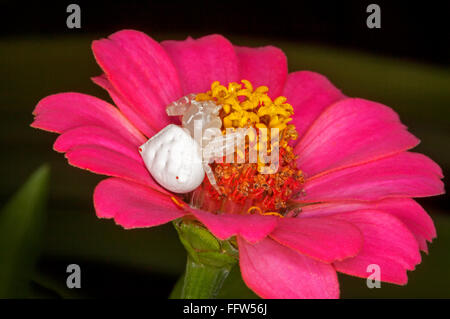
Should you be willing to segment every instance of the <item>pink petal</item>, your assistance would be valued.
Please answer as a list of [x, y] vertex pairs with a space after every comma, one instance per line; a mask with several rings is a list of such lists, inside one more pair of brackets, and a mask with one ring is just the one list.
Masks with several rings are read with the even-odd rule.
[[63, 133], [71, 129], [82, 126], [97, 126], [102, 127], [118, 134], [132, 143], [139, 145], [146, 141], [145, 137], [133, 126], [127, 120], [115, 107], [108, 103], [92, 96], [78, 93], [62, 93], [53, 95], [46, 97], [39, 102], [34, 111], [35, 118], [31, 126], [45, 130], [59, 133]]
[[345, 97], [327, 78], [317, 73], [308, 71], [300, 71], [289, 74], [282, 95], [287, 97], [287, 102], [291, 104], [294, 108], [294, 112], [292, 124], [295, 125], [300, 138], [301, 138], [311, 125], [321, 113], [324, 109]]
[[237, 237], [238, 241], [240, 261], [240, 266], [243, 279], [249, 288], [251, 289], [262, 298], [284, 298], [288, 299], [299, 298], [305, 299], [328, 298], [339, 298], [339, 286], [334, 268], [330, 265], [316, 261], [295, 251], [277, 243], [269, 238], [264, 239], [256, 244], [250, 244], [240, 237]]
[[239, 81], [239, 73], [236, 55], [233, 47], [229, 41], [220, 35], [209, 35], [195, 40], [190, 37], [183, 41], [164, 41], [161, 43], [177, 68], [184, 94], [207, 92], [214, 81], [218, 81], [226, 85], [230, 82]]
[[234, 46], [235, 49], [239, 65], [241, 79], [249, 80], [255, 88], [263, 85], [269, 87], [269, 95], [273, 98], [280, 96], [287, 78], [287, 60], [283, 51], [278, 48], [271, 46], [253, 48]]
[[101, 127], [91, 126], [83, 126], [81, 127], [75, 128], [65, 132], [57, 138], [54, 145], [54, 149], [59, 152], [66, 152], [78, 146], [88, 146], [86, 145], [100, 146], [122, 154], [138, 161], [142, 160], [138, 152], [138, 146], [127, 141], [119, 135]]
[[110, 178], [104, 180], [98, 184], [94, 192], [94, 205], [98, 218], [114, 218], [115, 222], [125, 228], [151, 227], [163, 224], [180, 217], [184, 215], [183, 211], [167, 196], [149, 188], [117, 178]]
[[444, 193], [444, 187], [441, 180], [442, 172], [439, 166], [427, 157], [418, 153], [404, 152], [393, 156], [351, 167], [346, 168], [313, 178], [307, 180], [304, 186], [304, 194], [300, 201], [310, 202], [352, 200], [377, 200], [389, 197], [421, 197], [437, 195]]
[[160, 187], [151, 177], [142, 160], [139, 161], [121, 153], [106, 147], [95, 145], [81, 145], [71, 148], [65, 155], [71, 165], [99, 174], [123, 178], [158, 190], [162, 192], [167, 192]]
[[176, 69], [160, 44], [143, 33], [132, 30], [124, 30], [113, 34], [107, 39], [98, 40], [93, 42], [92, 47], [97, 62], [101, 66], [110, 82], [126, 103], [133, 107], [136, 114], [142, 115], [145, 122], [156, 132], [171, 123], [165, 111], [167, 105], [181, 97], [182, 93]]
[[373, 202], [334, 202], [312, 205], [305, 206], [302, 210], [301, 216], [306, 217], [311, 217], [326, 216], [339, 213], [348, 212], [352, 212], [365, 209], [376, 210], [388, 213], [396, 217], [406, 225], [416, 238], [421, 250], [427, 251], [426, 240], [430, 241], [436, 237], [436, 231], [432, 219], [418, 203], [409, 198], [390, 198]]
[[124, 115], [142, 132], [148, 137], [153, 136], [154, 130], [148, 122], [144, 119], [143, 115], [138, 113], [138, 110], [135, 109], [125, 101], [123, 97], [119, 94], [109, 81], [105, 75], [100, 75], [102, 76], [93, 77], [92, 81], [104, 89], [107, 90], [114, 102]]
[[420, 250], [426, 252], [424, 253], [428, 254], [428, 246], [427, 241], [424, 237], [420, 237], [413, 233], [414, 237], [415, 236], [419, 246]]
[[390, 108], [381, 104], [361, 99], [349, 98], [338, 102], [324, 111], [296, 146], [295, 151], [298, 156], [298, 165], [309, 177], [321, 173], [326, 172], [388, 156], [412, 148], [418, 144], [419, 140], [406, 130], [405, 126], [401, 123], [397, 114]]
[[196, 209], [192, 209], [191, 213], [200, 221], [218, 238], [222, 240], [230, 238], [231, 236], [238, 235], [253, 243], [263, 239], [274, 229], [280, 217], [272, 216], [265, 216], [254, 214], [250, 215], [246, 214], [241, 215], [237, 214], [215, 214], [201, 210]]
[[417, 242], [414, 237], [405, 225], [392, 215], [377, 211], [368, 211], [362, 211], [333, 215], [333, 217], [352, 223], [360, 229], [364, 237], [364, 243], [360, 253], [355, 257], [333, 263], [337, 271], [364, 278], [368, 277], [372, 273], [367, 271], [367, 267], [372, 264], [377, 264], [380, 268], [381, 281], [384, 281], [399, 284], [406, 284], [407, 280], [407, 275], [406, 270], [413, 270], [416, 264], [420, 263], [421, 259]]
[[330, 263], [334, 261], [356, 256], [362, 247], [363, 241], [362, 235], [358, 228], [349, 223], [331, 218], [327, 217], [307, 218], [301, 218], [302, 215], [296, 218], [285, 218], [280, 220], [276, 228], [269, 236], [278, 242], [305, 255], [326, 263]]

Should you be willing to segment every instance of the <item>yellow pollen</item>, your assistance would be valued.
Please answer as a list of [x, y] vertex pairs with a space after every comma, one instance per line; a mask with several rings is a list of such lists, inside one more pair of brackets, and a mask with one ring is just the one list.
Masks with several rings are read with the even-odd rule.
[[[216, 81], [212, 83], [211, 90], [205, 93], [201, 93], [196, 96], [197, 101], [214, 100], [218, 105], [222, 105], [223, 115], [223, 124], [224, 128], [239, 128], [251, 126], [258, 128], [277, 128], [281, 131], [290, 125], [287, 124], [292, 120], [293, 108], [290, 104], [286, 103], [286, 97], [282, 96], [277, 97], [274, 101], [267, 95], [268, 87], [263, 86], [253, 89], [253, 85], [247, 80], [243, 80], [239, 83], [233, 82], [228, 84], [228, 88]], [[296, 128], [291, 124], [291, 128]]]

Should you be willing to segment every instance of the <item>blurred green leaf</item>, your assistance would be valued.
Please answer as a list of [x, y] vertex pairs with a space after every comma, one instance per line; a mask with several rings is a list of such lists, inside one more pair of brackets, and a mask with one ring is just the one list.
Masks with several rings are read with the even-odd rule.
[[112, 220], [98, 219], [92, 207], [82, 211], [73, 211], [68, 209], [64, 211], [50, 212], [44, 237], [45, 255], [54, 257], [65, 258], [71, 261], [78, 260], [86, 260], [151, 272], [177, 276], [184, 270], [186, 259], [186, 252], [179, 240], [176, 232], [172, 225], [168, 224], [150, 228], [124, 229], [116, 224]]
[[55, 278], [51, 276], [41, 273], [35, 272], [32, 279], [33, 288], [31, 294], [32, 298], [66, 298], [64, 299], [73, 298], [82, 298], [81, 293], [76, 289], [69, 289], [66, 284], [66, 280], [61, 280], [61, 278]]
[[45, 165], [37, 170], [5, 206], [0, 214], [0, 298], [27, 297], [29, 289], [28, 285], [32, 275], [35, 262], [37, 256], [42, 232], [44, 212], [43, 208], [46, 202], [48, 189], [49, 171], [49, 167]]

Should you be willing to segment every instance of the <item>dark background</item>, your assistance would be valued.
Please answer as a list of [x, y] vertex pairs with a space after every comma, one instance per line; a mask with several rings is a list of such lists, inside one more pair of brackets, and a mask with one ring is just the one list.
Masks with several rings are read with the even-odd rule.
[[[236, 34], [252, 37], [274, 38], [299, 42], [322, 43], [404, 58], [411, 58], [426, 62], [448, 65], [450, 54], [449, 47], [448, 18], [450, 6], [448, 1], [435, 1], [419, 2], [398, 0], [394, 1], [326, 1], [320, 0], [306, 1], [141, 1], [40, 1], [26, 2], [18, 1], [3, 1], [0, 35], [13, 36], [36, 34], [52, 36], [59, 34], [95, 32], [107, 34], [125, 28], [144, 29], [157, 34], [170, 32], [187, 34], [210, 33], [220, 33], [226, 36]], [[69, 31], [66, 26], [66, 6], [71, 3], [78, 3], [82, 9], [82, 29]], [[381, 7], [382, 21], [382, 29], [367, 29], [366, 24], [366, 7], [372, 3], [376, 3]]]
[[[195, 37], [219, 32], [238, 45], [256, 46], [272, 44], [281, 47], [288, 57], [290, 71], [308, 69], [324, 74], [347, 95], [375, 100], [390, 106], [399, 113], [403, 122], [423, 141], [416, 150], [427, 154], [441, 165], [446, 176], [450, 169], [450, 133], [449, 126], [450, 89], [448, 16], [450, 12], [448, 2], [372, 1], [280, 1], [263, 2], [83, 1], [54, 1], [17, 2], [0, 0], [1, 11], [0, 28], [0, 124], [2, 155], [0, 162], [0, 199], [3, 204], [41, 163], [49, 163], [51, 168], [50, 196], [36, 258], [30, 289], [16, 292], [15, 296], [52, 297], [127, 297], [131, 296], [167, 297], [184, 268], [185, 254], [170, 224], [152, 229], [125, 231], [111, 221], [96, 219], [92, 204], [92, 191], [102, 177], [68, 166], [63, 156], [51, 150], [55, 135], [31, 129], [32, 111], [39, 99], [56, 92], [73, 91], [87, 93], [109, 100], [107, 94], [90, 82], [89, 77], [101, 74], [90, 50], [90, 42], [125, 28], [141, 30], [158, 40], [183, 39], [190, 35]], [[430, 253], [409, 277], [411, 282], [405, 287], [383, 284], [382, 289], [368, 290], [363, 280], [341, 275], [342, 297], [450, 297], [450, 255], [450, 207], [447, 195], [419, 200], [436, 222], [438, 237], [430, 247]], [[242, 283], [236, 268], [225, 285], [222, 297], [254, 297]], [[82, 290], [69, 290], [65, 287], [66, 265], [77, 262], [82, 268]], [[67, 29], [66, 24], [66, 6], [75, 2], [81, 6], [81, 29]], [[381, 29], [367, 29], [366, 24], [366, 8], [371, 2], [381, 6]]]

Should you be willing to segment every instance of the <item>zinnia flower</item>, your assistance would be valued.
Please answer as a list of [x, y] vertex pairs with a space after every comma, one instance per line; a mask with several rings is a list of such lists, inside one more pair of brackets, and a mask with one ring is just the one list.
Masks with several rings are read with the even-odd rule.
[[[211, 35], [196, 39], [157, 42], [141, 32], [126, 30], [112, 34], [108, 39], [94, 41], [92, 47], [95, 57], [104, 74], [93, 78], [94, 82], [107, 90], [117, 107], [92, 96], [78, 93], [55, 94], [42, 99], [35, 108], [33, 127], [61, 134], [53, 145], [56, 151], [63, 152], [71, 165], [111, 177], [100, 182], [94, 191], [94, 205], [98, 218], [112, 218], [124, 228], [152, 227], [180, 218], [195, 218], [220, 240], [236, 238], [242, 276], [247, 286], [262, 298], [339, 298], [338, 272], [364, 278], [369, 277], [368, 266], [374, 263], [380, 267], [382, 281], [403, 285], [407, 283], [407, 270], [413, 270], [421, 260], [420, 250], [427, 252], [427, 245], [436, 235], [432, 219], [413, 198], [437, 195], [444, 192], [441, 168], [426, 156], [409, 151], [420, 142], [409, 132], [392, 109], [379, 103], [345, 96], [322, 75], [307, 70], [287, 74], [287, 58], [280, 49], [270, 46], [255, 48], [234, 46], [221, 35]], [[169, 124], [179, 122], [166, 114], [166, 106], [193, 92], [198, 98], [231, 103], [220, 115], [229, 127], [257, 123], [269, 127], [277, 126], [285, 133], [279, 172], [263, 175], [243, 164], [212, 164], [222, 194], [215, 194], [207, 179], [191, 194], [183, 196], [169, 192], [158, 184], [149, 173], [138, 151], [138, 147]], [[259, 100], [244, 113], [235, 114], [244, 102], [255, 96]], [[225, 100], [240, 90], [246, 90], [247, 98], [237, 98]], [[272, 111], [257, 111], [264, 106], [273, 107]], [[220, 85], [223, 92], [219, 94], [213, 89]]]

